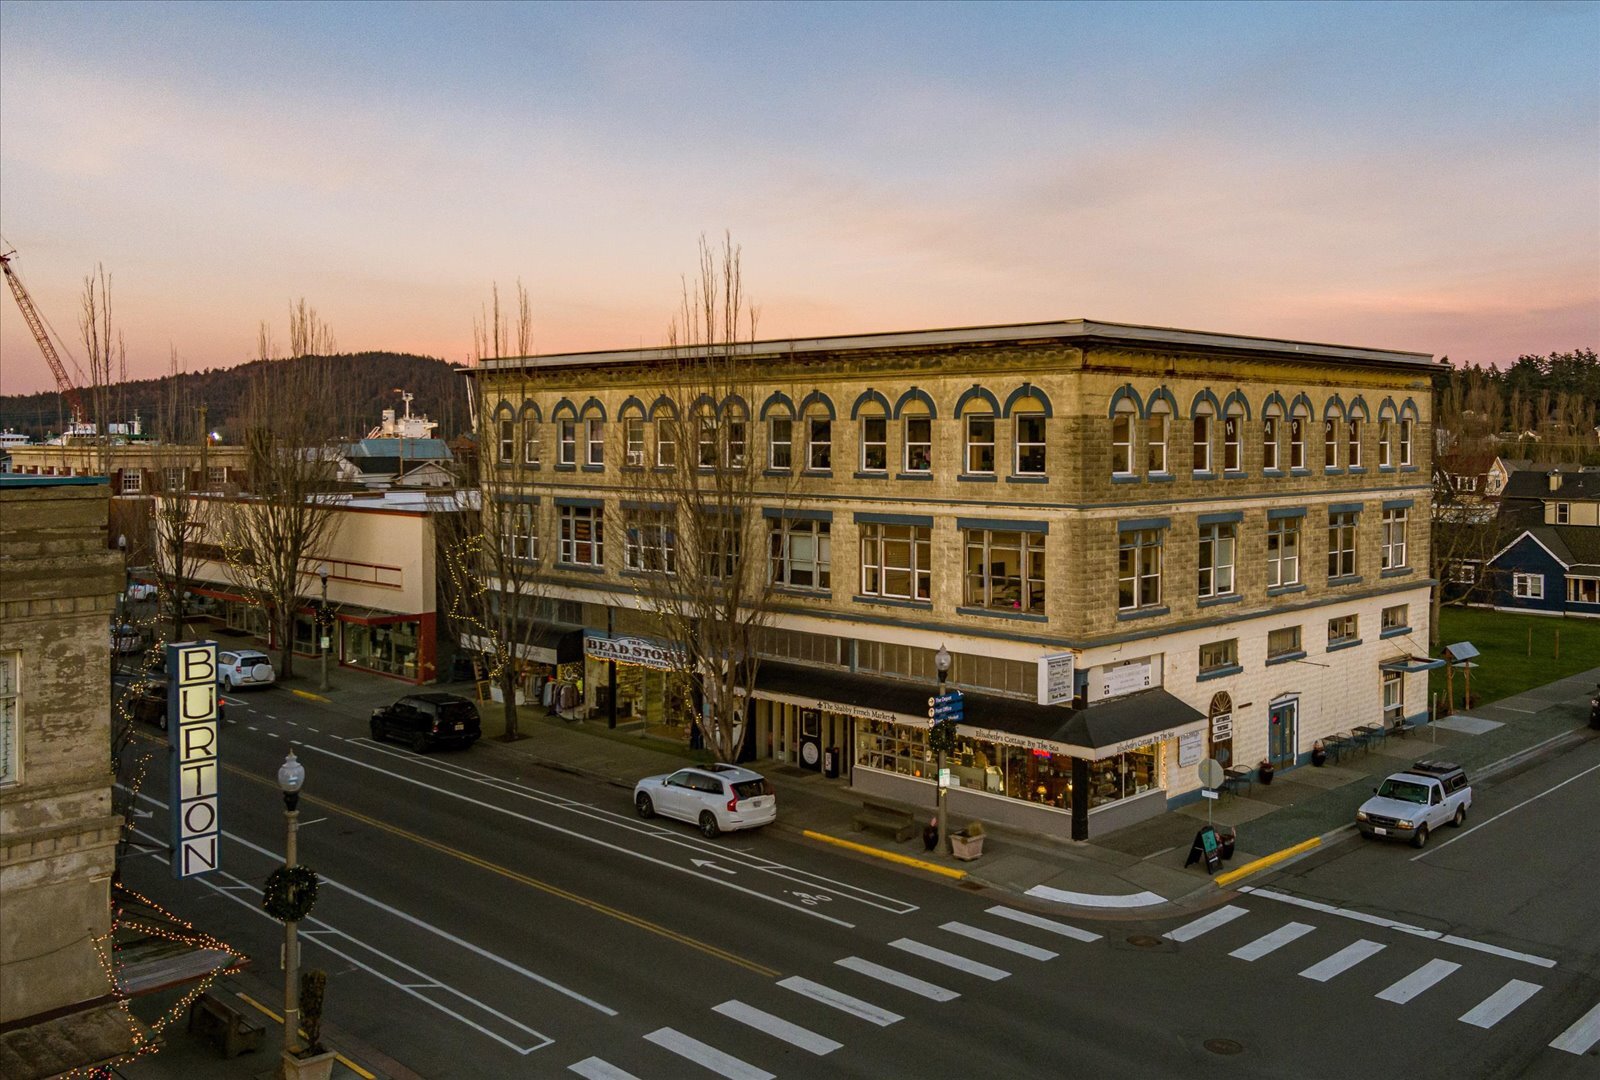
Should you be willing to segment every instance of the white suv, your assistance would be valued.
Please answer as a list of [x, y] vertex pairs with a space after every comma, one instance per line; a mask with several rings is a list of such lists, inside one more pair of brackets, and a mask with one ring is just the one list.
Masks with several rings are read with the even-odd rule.
[[223, 651], [218, 654], [218, 682], [235, 691], [242, 686], [273, 684], [275, 680], [275, 673], [268, 656], [260, 651], [245, 650], [241, 651]]
[[634, 802], [640, 817], [651, 818], [657, 814], [697, 824], [705, 838], [715, 838], [719, 832], [758, 827], [772, 822], [776, 815], [776, 797], [770, 784], [758, 773], [734, 765], [713, 764], [682, 769], [676, 772], [647, 778], [638, 782], [634, 790]]

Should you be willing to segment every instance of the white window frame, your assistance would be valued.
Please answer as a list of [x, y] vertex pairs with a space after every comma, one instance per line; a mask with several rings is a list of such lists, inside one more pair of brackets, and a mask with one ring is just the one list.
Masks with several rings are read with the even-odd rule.
[[1202, 599], [1229, 595], [1235, 593], [1238, 525], [1230, 522], [1200, 525], [1197, 555], [1197, 596]]
[[1262, 423], [1262, 467], [1264, 471], [1278, 471], [1281, 457], [1279, 421], [1282, 417], [1275, 406], [1270, 406], [1263, 412]]
[[736, 405], [725, 405], [721, 426], [723, 431], [723, 464], [726, 469], [733, 471], [743, 469], [746, 465], [748, 433], [748, 416]]
[[1401, 604], [1383, 608], [1380, 615], [1380, 631], [1409, 630], [1409, 604]]
[[1203, 404], [1197, 407], [1192, 419], [1193, 473], [1210, 473], [1212, 469], [1212, 454], [1213, 414], [1209, 404]]
[[[186, 467], [180, 466], [174, 466], [163, 469], [163, 491], [171, 493], [176, 492], [183, 492], [187, 490], [188, 471]], [[67, 475], [72, 475], [69, 468]]]
[[1346, 434], [1346, 468], [1351, 469], [1361, 468], [1362, 463], [1362, 434], [1361, 429], [1363, 422], [1360, 418], [1352, 416], [1347, 419]]
[[499, 464], [508, 465], [514, 464], [516, 459], [515, 452], [517, 438], [516, 427], [516, 421], [510, 417], [502, 417], [499, 421], [498, 455], [497, 460]]
[[141, 469], [136, 468], [122, 469], [120, 488], [120, 493], [125, 495], [134, 494], [143, 494], [143, 473]]
[[[1013, 428], [1014, 454], [1013, 472], [1017, 475], [1046, 476], [1048, 464], [1047, 450], [1048, 418], [1042, 410], [1012, 412]], [[1036, 438], [1025, 439], [1023, 435], [1023, 425], [1038, 422], [1039, 428]], [[1037, 454], [1038, 462], [1037, 467], [1027, 467], [1026, 460], [1035, 450]]]
[[[1238, 638], [1232, 638], [1202, 644], [1197, 651], [1197, 672], [1201, 675], [1239, 666], [1238, 657]], [[1207, 664], [1207, 650], [1218, 650], [1221, 655], [1212, 657], [1214, 662]]]
[[1520, 599], [1543, 600], [1545, 595], [1545, 581], [1543, 575], [1523, 572], [1514, 572], [1512, 576], [1512, 591], [1515, 598]]
[[604, 467], [604, 421], [597, 419], [585, 419], [584, 424], [584, 434], [586, 451], [585, 456], [585, 466], [590, 467]]
[[502, 502], [500, 506], [500, 529], [502, 549], [507, 558], [524, 561], [536, 562], [538, 553], [538, 538], [533, 504], [524, 502]]
[[[771, 520], [769, 536], [769, 579], [775, 586], [800, 591], [825, 594], [831, 592], [831, 521], [806, 518], [776, 518]], [[796, 555], [796, 540], [809, 542], [810, 556], [802, 558]], [[797, 580], [807, 571], [811, 576], [811, 582]]]
[[1391, 725], [1404, 716], [1404, 674], [1397, 671], [1383, 671], [1382, 676], [1382, 705], [1384, 722]]
[[523, 454], [523, 461], [525, 465], [536, 466], [540, 465], [540, 454], [539, 423], [530, 416], [524, 418], [522, 424]]
[[1570, 523], [1570, 502], [1555, 502], [1554, 519], [1554, 524], [1559, 525], [1566, 525]]
[[1274, 519], [1268, 522], [1267, 533], [1267, 583], [1269, 588], [1299, 585], [1300, 581], [1301, 548], [1303, 536], [1303, 517], [1296, 516]]
[[671, 417], [666, 417], [661, 420], [656, 420], [651, 423], [655, 430], [656, 446], [656, 468], [675, 469], [677, 465], [677, 446], [675, 422]]
[[719, 433], [716, 415], [707, 407], [696, 411], [694, 419], [694, 427], [696, 435], [696, 466], [703, 470], [713, 470], [717, 466]]
[[1114, 476], [1134, 476], [1134, 451], [1135, 441], [1134, 430], [1137, 414], [1131, 402], [1124, 400], [1119, 402], [1111, 421], [1111, 471]]
[[1380, 416], [1378, 434], [1378, 468], [1383, 469], [1393, 468], [1393, 439], [1394, 435], [1392, 419]]
[[677, 551], [675, 522], [671, 511], [655, 509], [631, 509], [626, 512], [624, 535], [624, 565], [629, 571], [677, 575]]
[[574, 418], [561, 418], [558, 422], [558, 464], [575, 467], [577, 462], [578, 428], [578, 421]]
[[[788, 415], [773, 415], [767, 419], [769, 452], [768, 467], [775, 471], [792, 471], [794, 463], [793, 446], [795, 418]], [[783, 460], [778, 460], [781, 447]], [[779, 437], [780, 429], [783, 437]]]
[[806, 417], [806, 472], [831, 472], [832, 419], [825, 415]]
[[1144, 427], [1146, 468], [1148, 475], [1164, 476], [1169, 475], [1169, 449], [1172, 413], [1164, 399], [1159, 399], [1150, 405], [1150, 414], [1146, 419]]
[[1118, 611], [1134, 611], [1160, 607], [1162, 603], [1162, 570], [1165, 529], [1132, 529], [1119, 532], [1118, 557]]
[[639, 416], [630, 416], [623, 419], [624, 432], [625, 466], [641, 469], [645, 463], [645, 420]]
[[[884, 474], [888, 473], [888, 428], [889, 418], [883, 414], [861, 416], [859, 425], [860, 447], [860, 470], [865, 473]], [[873, 424], [877, 426], [876, 437], [870, 429]], [[876, 451], [877, 463], [873, 463], [872, 458]]]
[[1244, 430], [1244, 412], [1236, 406], [1230, 406], [1223, 418], [1222, 428], [1223, 442], [1223, 462], [1224, 474], [1244, 472], [1243, 448]]
[[1305, 470], [1307, 466], [1307, 423], [1309, 418], [1303, 405], [1294, 408], [1291, 412], [1288, 423], [1289, 457], [1289, 466], [1291, 470]]
[[1408, 511], [1404, 508], [1384, 509], [1382, 523], [1382, 538], [1381, 569], [1399, 569], [1407, 566], [1408, 550], [1407, 537]]
[[[1328, 621], [1328, 642], [1329, 646], [1352, 642], [1359, 639], [1359, 616], [1353, 613], [1331, 617]], [[1336, 628], [1342, 631], [1348, 625], [1348, 632], [1341, 632], [1336, 637]]]
[[[909, 415], [904, 418], [904, 468], [907, 473], [922, 475], [932, 473], [932, 450], [933, 420], [931, 415], [922, 415]], [[912, 424], [923, 424], [927, 425], [926, 438], [913, 438]], [[923, 448], [923, 465], [915, 464], [914, 448]]]
[[[570, 566], [604, 568], [604, 508], [594, 507], [561, 506], [559, 510], [560, 518], [560, 561], [563, 565]], [[589, 539], [579, 539], [579, 524], [587, 522], [589, 526]], [[589, 559], [580, 559], [580, 554], [586, 547], [588, 551]]]
[[[1581, 575], [1567, 576], [1567, 599], [1568, 603], [1595, 604], [1600, 604], [1600, 577]], [[1592, 595], [1586, 597], [1582, 594], [1586, 592]]]
[[1342, 579], [1354, 576], [1359, 567], [1358, 558], [1358, 540], [1360, 521], [1360, 512], [1330, 513], [1328, 525], [1328, 580]]
[[[996, 471], [995, 446], [997, 426], [997, 416], [988, 413], [968, 414], [965, 418], [964, 472], [968, 475], [994, 475]], [[986, 437], [976, 428], [984, 424], [988, 428]], [[986, 468], [981, 460], [986, 450], [988, 459]]]
[[[1303, 630], [1300, 625], [1273, 628], [1267, 633], [1266, 656], [1268, 660], [1301, 654], [1305, 651]], [[1274, 635], [1287, 635], [1292, 635], [1292, 642], [1288, 648], [1279, 648], [1274, 652], [1273, 639]]]
[[[864, 521], [859, 526], [862, 595], [891, 599], [924, 602], [931, 602], [931, 528], [924, 525], [907, 525]], [[904, 576], [907, 587], [904, 591], [890, 588], [890, 574]]]
[[[1025, 614], [1044, 614], [1046, 607], [1047, 568], [1044, 556], [1047, 538], [1044, 533], [1022, 530], [967, 529], [963, 531], [963, 605], [970, 608]], [[996, 548], [1017, 552], [1017, 598], [1008, 603], [996, 594], [997, 579], [993, 572], [996, 563], [992, 556]], [[973, 553], [979, 557], [974, 570]]]
[[1413, 434], [1414, 426], [1412, 418], [1402, 415], [1399, 420], [1399, 466], [1407, 468], [1413, 465]]
[[1340, 418], [1336, 416], [1329, 416], [1324, 418], [1323, 427], [1324, 449], [1324, 470], [1333, 470], [1339, 468], [1338, 461], [1338, 455], [1340, 442], [1339, 429]]
[[1478, 580], [1479, 564], [1472, 560], [1462, 560], [1452, 564], [1450, 578], [1451, 582], [1456, 584], [1471, 585], [1476, 584]]

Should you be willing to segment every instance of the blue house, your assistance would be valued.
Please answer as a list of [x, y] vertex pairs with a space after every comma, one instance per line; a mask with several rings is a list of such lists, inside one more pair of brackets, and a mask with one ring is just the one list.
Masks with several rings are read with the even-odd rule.
[[1488, 562], [1493, 576], [1493, 606], [1502, 609], [1600, 618], [1600, 471], [1565, 472], [1556, 469], [1514, 473], [1502, 498], [1507, 507], [1520, 506], [1526, 524], [1512, 533], [1512, 539]]

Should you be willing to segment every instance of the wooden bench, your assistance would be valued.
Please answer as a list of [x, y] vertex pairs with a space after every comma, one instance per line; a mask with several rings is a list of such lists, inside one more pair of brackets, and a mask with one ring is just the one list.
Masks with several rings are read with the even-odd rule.
[[863, 805], [861, 811], [854, 816], [852, 821], [855, 831], [873, 831], [892, 836], [896, 841], [905, 841], [916, 835], [918, 831], [915, 815], [910, 811], [889, 805], [867, 801]]
[[220, 995], [206, 993], [194, 1001], [190, 1008], [188, 1023], [189, 1032], [212, 1041], [227, 1059], [259, 1049], [265, 1037], [265, 1026], [256, 1021], [239, 1006], [234, 1005]]

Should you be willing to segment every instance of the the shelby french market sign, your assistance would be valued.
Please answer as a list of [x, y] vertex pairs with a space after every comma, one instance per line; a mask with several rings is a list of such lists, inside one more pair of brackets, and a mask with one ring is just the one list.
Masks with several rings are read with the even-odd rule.
[[219, 863], [218, 782], [220, 765], [218, 741], [218, 675], [215, 642], [195, 642], [167, 645], [166, 658], [168, 677], [168, 731], [171, 748], [172, 872], [178, 879], [216, 869]]
[[585, 653], [589, 658], [662, 670], [680, 669], [686, 664], [682, 652], [674, 646], [644, 638], [630, 637], [617, 637], [609, 638], [586, 636], [584, 641]]

